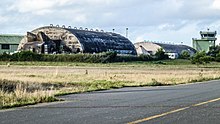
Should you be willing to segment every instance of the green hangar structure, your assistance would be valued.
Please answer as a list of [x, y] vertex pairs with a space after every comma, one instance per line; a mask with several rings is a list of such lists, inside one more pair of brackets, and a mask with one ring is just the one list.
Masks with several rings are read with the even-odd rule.
[[0, 54], [6, 53], [11, 54], [15, 52], [16, 50], [17, 52], [17, 49], [21, 40], [24, 36], [20, 35], [9, 35], [1, 34], [0, 37]]

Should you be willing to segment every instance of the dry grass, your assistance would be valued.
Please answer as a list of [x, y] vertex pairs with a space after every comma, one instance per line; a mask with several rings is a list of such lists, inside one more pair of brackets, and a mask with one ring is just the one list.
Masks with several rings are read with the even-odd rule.
[[177, 84], [191, 82], [191, 80], [194, 80], [202, 78], [211, 78], [215, 79], [220, 77], [220, 69], [206, 68], [156, 68], [146, 67], [142, 68], [136, 67], [131, 68], [123, 67], [118, 68], [116, 67], [78, 67], [36, 67], [24, 66], [20, 67], [16, 66], [6, 67], [2, 66], [0, 69], [0, 79], [5, 79], [13, 81], [18, 81], [34, 83], [69, 83], [86, 82], [90, 82], [100, 80], [113, 81], [113, 82], [117, 81], [132, 82], [135, 84], [146, 83], [150, 83], [154, 79], [160, 82], [167, 84], [173, 84], [173, 83]]
[[220, 65], [218, 64], [214, 66], [210, 64], [211, 65], [204, 65], [200, 67], [196, 65], [169, 65], [147, 64], [131, 64], [126, 63], [126, 64], [101, 65], [95, 66], [91, 65], [85, 66], [24, 66], [12, 65], [9, 67], [6, 65], [0, 65], [0, 80], [5, 79], [9, 81], [21, 82], [35, 86], [37, 84], [41, 84], [42, 87], [46, 86], [50, 83], [52, 87], [55, 86], [54, 88], [50, 88], [50, 90], [44, 88], [35, 90], [34, 92], [28, 92], [24, 89], [20, 88], [18, 84], [16, 89], [12, 92], [6, 92], [0, 91], [0, 98], [2, 102], [0, 106], [8, 105], [12, 105], [17, 104], [20, 98], [24, 103], [31, 102], [42, 102], [42, 98], [52, 97], [56, 94], [69, 93], [81, 92], [112, 88], [112, 87], [135, 86], [160, 85], [168, 85], [188, 83], [207, 80], [216, 79], [220, 79]]
[[[5, 89], [5, 87], [0, 90], [0, 109], [3, 108], [17, 107], [17, 106], [33, 104], [45, 102], [49, 102], [56, 101], [55, 97], [54, 99], [54, 93], [56, 93], [52, 90], [37, 90], [27, 91], [27, 87], [23, 86], [25, 84], [20, 83], [16, 84], [15, 82], [14, 87], [15, 85], [14, 89]], [[5, 81], [7, 80], [4, 80], [4, 85], [7, 85]], [[9, 84], [10, 86], [12, 85], [10, 84]], [[1, 85], [2, 87], [2, 84]]]

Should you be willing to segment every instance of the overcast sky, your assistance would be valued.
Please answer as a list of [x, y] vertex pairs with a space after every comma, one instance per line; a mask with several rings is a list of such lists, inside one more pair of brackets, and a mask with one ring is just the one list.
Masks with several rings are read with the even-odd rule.
[[41, 26], [46, 26], [52, 24], [56, 25], [57, 24], [75, 27], [94, 28], [103, 29], [106, 31], [110, 31], [114, 28], [116, 32], [125, 35], [125, 29], [129, 27], [129, 38], [133, 43], [145, 40], [179, 44], [179, 43], [183, 42], [183, 43], [191, 46], [193, 37], [199, 37], [199, 31], [209, 28], [214, 31], [216, 30], [220, 35], [220, 0], [3, 0], [0, 5], [0, 33], [3, 34], [26, 34], [25, 33]]

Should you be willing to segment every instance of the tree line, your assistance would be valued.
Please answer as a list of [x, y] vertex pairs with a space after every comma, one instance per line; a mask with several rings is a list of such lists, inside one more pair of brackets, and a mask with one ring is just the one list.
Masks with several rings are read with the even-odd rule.
[[[8, 54], [6, 53], [0, 54], [0, 61], [35, 61], [56, 62], [75, 62], [96, 63], [103, 63], [120, 62], [141, 61], [152, 61], [165, 60], [169, 59], [168, 55], [165, 53], [163, 49], [158, 49], [155, 55], [143, 55], [143, 54], [138, 56], [128, 55], [119, 55], [115, 52], [114, 51], [94, 54], [54, 54], [56, 55], [50, 54], [39, 54], [29, 51], [23, 51], [16, 53], [12, 54]], [[203, 64], [208, 63], [213, 61], [220, 62], [220, 46], [214, 46], [216, 47], [211, 47], [209, 52], [208, 53], [204, 52], [206, 51], [198, 52], [194, 55], [191, 57], [188, 51], [184, 51], [179, 55], [179, 59], [186, 59], [190, 60], [192, 64]]]

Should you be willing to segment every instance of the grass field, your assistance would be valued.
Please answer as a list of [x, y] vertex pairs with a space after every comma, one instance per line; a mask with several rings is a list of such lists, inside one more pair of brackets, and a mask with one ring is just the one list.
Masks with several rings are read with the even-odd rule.
[[137, 62], [121, 63], [99, 64], [78, 63], [46, 62], [10, 62], [10, 64], [6, 62], [0, 62], [0, 84], [1, 88], [0, 95], [0, 108], [4, 108], [28, 104], [33, 104], [43, 102], [48, 102], [56, 100], [54, 96], [64, 94], [85, 92], [89, 91], [102, 90], [114, 88], [119, 88], [129, 86], [155, 86], [172, 85], [190, 83], [208, 80], [220, 79], [220, 63], [212, 63], [204, 65], [193, 65], [187, 60], [166, 60], [168, 61], [150, 62]]

